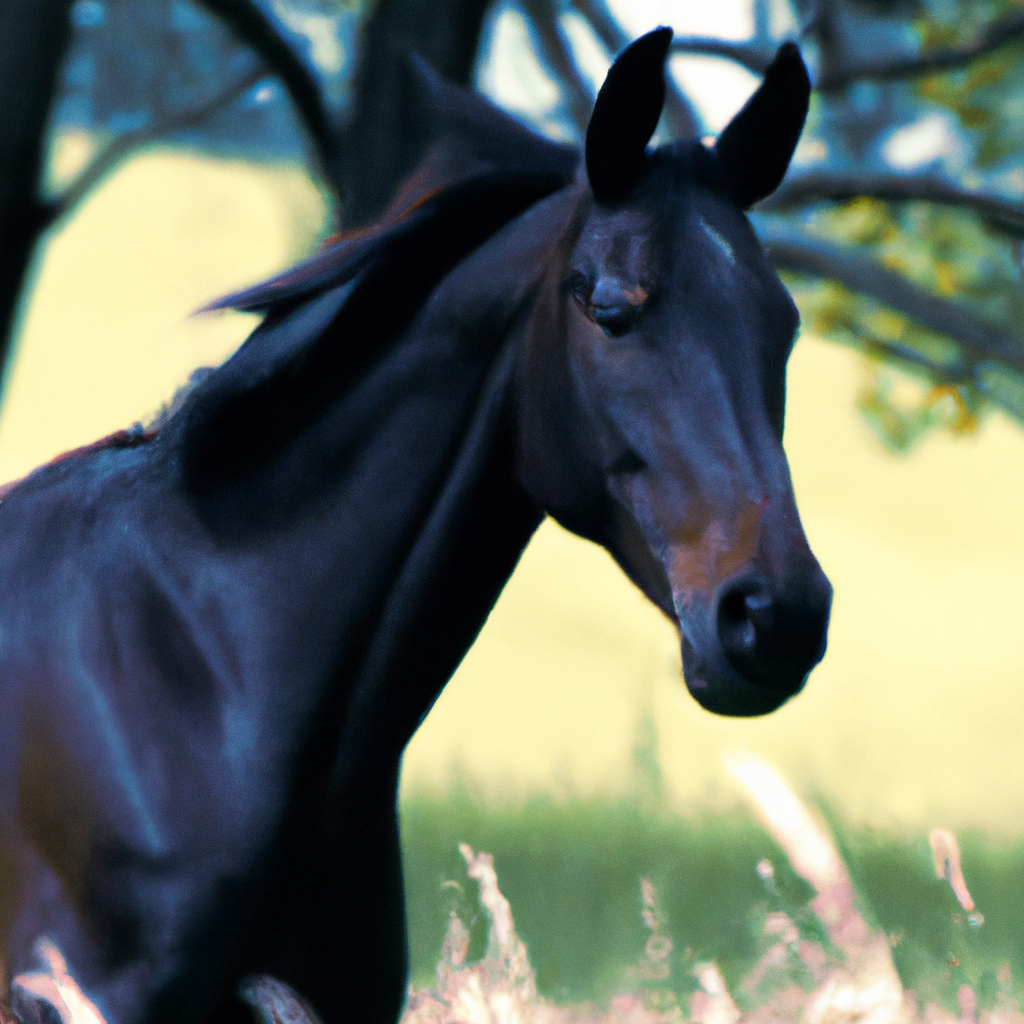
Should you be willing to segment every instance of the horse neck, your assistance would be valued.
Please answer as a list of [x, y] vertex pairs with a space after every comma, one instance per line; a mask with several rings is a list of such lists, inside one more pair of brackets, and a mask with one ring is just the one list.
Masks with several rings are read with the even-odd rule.
[[[551, 217], [530, 213], [460, 264], [437, 290], [405, 333], [265, 467], [190, 499], [218, 548], [247, 561], [266, 640], [277, 651], [269, 660], [288, 665], [289, 676], [309, 675], [314, 689], [329, 678], [345, 680], [346, 757], [370, 745], [398, 753], [476, 635], [542, 514], [516, 481], [510, 409], [519, 324], [526, 318], [540, 262], [550, 245]], [[359, 338], [337, 338], [337, 344], [359, 344]]]
[[[537, 301], [561, 281], [566, 232], [571, 229], [579, 202], [578, 189], [571, 187], [538, 204], [474, 254], [446, 285], [464, 300], [449, 303], [443, 289], [427, 312], [427, 321], [460, 325], [477, 350], [500, 323], [502, 340], [474, 408], [474, 414], [444, 488], [407, 559], [373, 639], [355, 687], [341, 755], [331, 782], [336, 787], [359, 775], [359, 765], [384, 740], [400, 751], [470, 646], [544, 513], [522, 482], [521, 417], [528, 404], [522, 392], [538, 384], [523, 377], [525, 349], [538, 327]], [[392, 694], [394, 684], [415, 697], [396, 718]], [[541, 321], [558, 326], [541, 312]], [[389, 735], [380, 737], [382, 723]]]
[[514, 346], [506, 343], [490, 369], [452, 459], [447, 464], [427, 514], [418, 521], [394, 573], [352, 687], [337, 775], [343, 780], [360, 777], [360, 766], [376, 760], [383, 749], [398, 755], [475, 638], [543, 513], [519, 485], [514, 473], [514, 443], [509, 421], [508, 397]]

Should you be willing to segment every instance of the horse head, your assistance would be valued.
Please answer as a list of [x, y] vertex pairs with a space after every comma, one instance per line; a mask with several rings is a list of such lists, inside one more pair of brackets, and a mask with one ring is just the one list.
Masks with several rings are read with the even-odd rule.
[[779, 186], [807, 116], [810, 83], [798, 50], [792, 43], [781, 47], [761, 86], [711, 147], [693, 139], [648, 150], [664, 102], [664, 65], [672, 32], [660, 28], [633, 43], [614, 63], [598, 96], [586, 137], [585, 170], [570, 191], [565, 239], [544, 274], [527, 329], [518, 390], [520, 477], [527, 490], [565, 526], [605, 546], [640, 589], [679, 625], [686, 685], [705, 709], [729, 715], [767, 714], [798, 691], [825, 649], [832, 589], [808, 546], [798, 515], [782, 441], [786, 367], [799, 316], [743, 212]]

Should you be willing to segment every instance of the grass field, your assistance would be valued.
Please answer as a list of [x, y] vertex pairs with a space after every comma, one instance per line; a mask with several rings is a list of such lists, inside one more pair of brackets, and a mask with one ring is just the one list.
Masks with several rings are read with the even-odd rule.
[[[1020, 1022], [1017, 1009], [1024, 987], [1024, 843], [996, 844], [978, 834], [960, 836], [962, 870], [976, 906], [969, 913], [937, 870], [929, 836], [876, 833], [799, 804], [764, 764], [750, 761], [780, 791], [753, 794], [745, 811], [680, 819], [642, 797], [556, 803], [543, 797], [515, 807], [487, 807], [462, 790], [443, 801], [411, 800], [403, 807], [403, 841], [408, 885], [413, 988], [436, 993], [438, 970], [451, 972], [452, 914], [466, 940], [463, 971], [498, 956], [481, 882], [467, 877], [461, 845], [491, 852], [498, 881], [526, 947], [540, 1004], [617, 1019], [631, 1006], [663, 1019], [677, 1015], [696, 1020], [799, 1020], [883, 1024], [896, 1020]], [[498, 958], [482, 975], [497, 991], [508, 981]], [[459, 1019], [451, 991], [444, 1007], [435, 1006], [435, 1020]], [[707, 1008], [717, 983], [731, 1003]]]

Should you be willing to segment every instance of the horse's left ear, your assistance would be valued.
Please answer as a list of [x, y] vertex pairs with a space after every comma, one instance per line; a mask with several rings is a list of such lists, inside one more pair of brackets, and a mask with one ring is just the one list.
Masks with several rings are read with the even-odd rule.
[[762, 84], [722, 132], [714, 147], [732, 196], [741, 208], [745, 209], [771, 194], [782, 181], [802, 131], [807, 112], [811, 86], [807, 70], [796, 43], [787, 42], [780, 47], [765, 73]]
[[635, 40], [614, 61], [598, 94], [586, 134], [585, 155], [588, 179], [597, 202], [608, 204], [621, 200], [638, 182], [643, 173], [646, 160], [646, 147], [656, 128], [665, 99], [664, 65], [673, 33], [671, 29], [663, 27], [654, 30]]

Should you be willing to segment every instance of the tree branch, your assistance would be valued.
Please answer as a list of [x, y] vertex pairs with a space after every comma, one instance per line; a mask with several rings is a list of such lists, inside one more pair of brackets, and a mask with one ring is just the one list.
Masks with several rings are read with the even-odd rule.
[[327, 165], [335, 141], [331, 120], [323, 99], [323, 92], [317, 76], [286, 42], [286, 30], [259, 7], [255, 0], [198, 0], [206, 9], [228, 26], [238, 39], [251, 47], [266, 63], [269, 70], [281, 80], [323, 161]]
[[93, 160], [86, 166], [60, 196], [44, 205], [44, 227], [48, 227], [71, 211], [97, 183], [104, 176], [131, 151], [188, 127], [196, 125], [242, 96], [269, 73], [260, 66], [250, 71], [221, 93], [205, 102], [184, 108], [140, 130], [127, 132], [117, 137]]
[[950, 364], [943, 364], [930, 359], [911, 347], [897, 343], [889, 342], [872, 336], [864, 340], [867, 352], [880, 354], [891, 360], [906, 362], [924, 370], [937, 380], [947, 384], [956, 385], [972, 382], [976, 379], [973, 365], [960, 359]]
[[1024, 236], [1024, 205], [969, 190], [938, 175], [904, 175], [866, 170], [848, 171], [812, 170], [791, 174], [774, 194], [760, 204], [757, 209], [764, 212], [781, 212], [822, 201], [842, 201], [860, 197], [897, 201], [923, 201], [966, 208], [977, 214], [999, 229], [1015, 236]]
[[892, 80], [916, 77], [962, 68], [974, 60], [1024, 36], [1024, 11], [1018, 11], [996, 19], [983, 29], [973, 41], [958, 47], [943, 47], [911, 57], [885, 58], [844, 67], [822, 74], [815, 84], [820, 91], [838, 90], [860, 79]]
[[953, 339], [976, 358], [997, 361], [1019, 372], [1024, 372], [1024, 341], [992, 327], [963, 306], [938, 297], [896, 273], [886, 270], [849, 247], [835, 245], [792, 232], [768, 227], [760, 233], [767, 253], [777, 269], [833, 280], [858, 293], [871, 297], [930, 330]]
[[430, 139], [430, 125], [424, 123], [416, 78], [410, 73], [409, 54], [415, 52], [441, 76], [463, 87], [470, 87], [489, 0], [376, 0], [369, 20], [364, 23], [358, 48], [359, 59], [352, 87], [351, 118], [340, 140], [328, 175], [344, 199], [342, 212], [343, 227], [352, 228], [370, 223], [382, 213], [403, 178], [413, 170]]
[[770, 23], [771, 19], [770, 4], [769, 0], [753, 0], [752, 7], [754, 26], [753, 39], [759, 43], [764, 44], [771, 43], [771, 28]]
[[[610, 54], [616, 54], [626, 47], [631, 40], [611, 15], [604, 0], [573, 0], [573, 5], [577, 11], [590, 25]], [[691, 138], [701, 133], [701, 122], [692, 105], [676, 84], [672, 76], [668, 76], [664, 113], [670, 136], [674, 139]]]
[[[963, 46], [939, 48], [909, 57], [901, 56], [897, 58], [882, 56], [877, 59], [849, 64], [841, 62], [835, 69], [820, 67], [814, 88], [824, 92], [842, 89], [856, 81], [865, 79], [885, 81], [920, 77], [964, 67], [976, 59], [1024, 37], [1024, 11], [1018, 11], [996, 19], [983, 29], [975, 39]], [[738, 42], [711, 37], [694, 36], [676, 38], [672, 45], [673, 52], [723, 57], [732, 60], [756, 74], [763, 74], [774, 55], [775, 50], [752, 41]]]
[[580, 134], [581, 140], [585, 135], [594, 101], [589, 83], [585, 81], [579, 70], [564, 32], [558, 20], [557, 14], [549, 0], [522, 0], [522, 5], [534, 29], [541, 51], [540, 55], [560, 83], [565, 87], [566, 101], [570, 115]]

